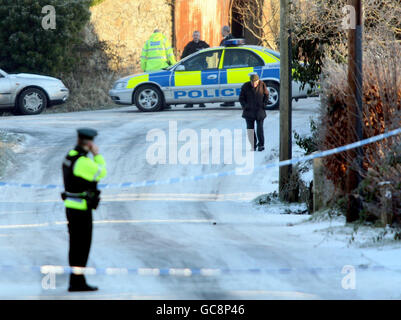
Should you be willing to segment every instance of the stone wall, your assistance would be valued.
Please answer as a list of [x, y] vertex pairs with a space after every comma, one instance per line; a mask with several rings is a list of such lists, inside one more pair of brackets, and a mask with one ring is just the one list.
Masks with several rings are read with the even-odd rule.
[[157, 27], [172, 41], [172, 9], [169, 4], [170, 0], [106, 0], [101, 3], [91, 8], [91, 24], [87, 29], [87, 35], [86, 37], [88, 42], [94, 41], [97, 37], [101, 41], [107, 41], [110, 45], [109, 51], [115, 56], [120, 58], [119, 64], [114, 61], [113, 69], [128, 68], [131, 72], [139, 71], [139, 61], [143, 45]]

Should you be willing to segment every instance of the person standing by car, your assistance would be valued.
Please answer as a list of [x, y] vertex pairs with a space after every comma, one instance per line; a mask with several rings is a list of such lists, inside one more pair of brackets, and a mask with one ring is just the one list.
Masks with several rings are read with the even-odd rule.
[[161, 33], [159, 29], [155, 29], [153, 34], [151, 36], [146, 42], [142, 50], [141, 61], [141, 67], [144, 72], [147, 72], [160, 70], [176, 63], [173, 50], [171, 45], [167, 38]]
[[[234, 39], [230, 31], [230, 27], [228, 26], [224, 26], [222, 29], [222, 33], [223, 39], [220, 44], [220, 46], [224, 46], [226, 40]], [[222, 107], [231, 107], [235, 106], [235, 102], [225, 102], [219, 105]]]
[[181, 58], [182, 59], [196, 52], [210, 47], [205, 41], [200, 40], [200, 32], [197, 30], [196, 29], [193, 33], [193, 40], [188, 43], [185, 47], [182, 55]]
[[[263, 124], [266, 114], [264, 107], [267, 103], [269, 99], [269, 93], [265, 83], [259, 80], [258, 74], [251, 74], [249, 83], [248, 81], [242, 86], [239, 100], [243, 110], [242, 118], [245, 118], [247, 127], [248, 138], [255, 152], [257, 147], [259, 152], [264, 150], [264, 135]], [[255, 132], [255, 121], [257, 125], [256, 135]]]
[[228, 26], [224, 26], [222, 29], [222, 33], [223, 39], [220, 44], [220, 46], [224, 46], [224, 42], [227, 40], [233, 39], [233, 37], [230, 31], [230, 27]]
[[[183, 59], [188, 56], [203, 49], [209, 48], [210, 46], [204, 41], [200, 40], [200, 36], [201, 36], [199, 31], [195, 30], [193, 33], [193, 40], [191, 41], [185, 46], [181, 59]], [[192, 108], [193, 104], [188, 103], [183, 107], [186, 108]], [[200, 102], [199, 107], [205, 108], [205, 104]]]
[[[87, 128], [78, 129], [78, 139], [77, 146], [67, 154], [62, 166], [65, 191], [61, 194], [66, 210], [66, 214], [68, 222], [69, 240], [69, 265], [72, 267], [85, 267], [87, 262], [91, 246], [92, 232], [92, 210], [96, 209], [100, 201], [100, 192], [97, 188], [97, 183], [107, 174], [105, 161], [98, 148], [92, 141], [97, 134], [95, 130]], [[97, 287], [89, 286], [86, 282], [84, 275], [71, 273], [70, 278], [68, 291], [96, 291]], [[94, 159], [88, 158], [88, 153], [92, 153]]]

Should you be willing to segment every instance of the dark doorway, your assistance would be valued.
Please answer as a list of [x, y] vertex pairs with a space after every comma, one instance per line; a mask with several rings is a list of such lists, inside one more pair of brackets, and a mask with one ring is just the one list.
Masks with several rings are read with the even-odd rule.
[[[232, 33], [235, 38], [244, 38], [247, 44], [255, 45], [259, 44], [259, 40], [253, 33], [257, 34], [259, 32], [255, 26], [251, 33], [251, 31], [244, 27], [244, 19], [246, 19], [248, 27], [252, 28], [253, 24], [252, 20], [254, 19], [254, 14], [250, 14], [249, 12], [244, 16], [239, 12], [245, 12], [240, 8], [245, 6], [245, 4], [249, 4], [250, 1], [252, 5], [256, 1], [264, 1], [262, 0], [234, 0], [233, 2], [231, 16], [232, 17], [231, 26]], [[255, 3], [254, 7], [257, 8], [257, 6]]]
[[235, 10], [236, 6], [240, 5], [241, 0], [234, 0], [234, 1], [231, 14], [232, 18], [231, 25], [232, 34], [234, 38], [244, 38], [244, 29], [242, 21], [243, 17]]

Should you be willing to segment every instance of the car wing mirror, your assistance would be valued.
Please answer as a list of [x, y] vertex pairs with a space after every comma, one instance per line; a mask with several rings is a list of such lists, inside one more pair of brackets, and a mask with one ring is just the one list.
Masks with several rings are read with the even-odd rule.
[[181, 65], [177, 66], [178, 67], [174, 70], [177, 71], [185, 71], [185, 66], [184, 65]]

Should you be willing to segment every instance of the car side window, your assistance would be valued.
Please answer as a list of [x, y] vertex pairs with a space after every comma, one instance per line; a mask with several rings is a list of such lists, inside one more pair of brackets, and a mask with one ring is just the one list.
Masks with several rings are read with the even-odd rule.
[[185, 67], [185, 71], [199, 71], [211, 69], [218, 69], [221, 55], [222, 54], [222, 50], [216, 50], [214, 51], [208, 51], [200, 53], [184, 62], [181, 64]]
[[264, 64], [263, 60], [251, 51], [242, 49], [226, 49], [225, 54], [223, 68], [241, 68], [252, 67], [263, 66]]

